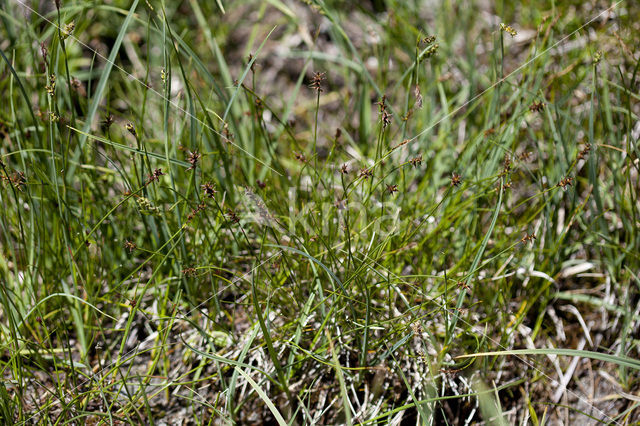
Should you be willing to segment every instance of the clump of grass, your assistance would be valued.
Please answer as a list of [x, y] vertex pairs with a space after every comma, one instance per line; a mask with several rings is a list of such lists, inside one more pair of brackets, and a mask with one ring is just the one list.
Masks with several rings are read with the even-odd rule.
[[0, 320], [1, 352], [0, 418], [6, 423], [153, 423], [157, 422], [319, 424], [449, 423], [638, 422], [638, 306], [640, 240], [638, 236], [638, 54], [632, 49], [639, 30], [635, 2], [617, 2], [609, 11], [592, 6], [526, 1], [517, 10], [508, 3], [490, 10], [472, 2], [442, 2], [428, 11], [409, 2], [371, 1], [349, 8], [339, 2], [188, 2], [137, 1], [106, 4], [74, 0], [44, 3], [4, 2], [0, 17], [0, 88], [6, 108], [0, 110], [0, 197], [5, 208], [0, 216]]

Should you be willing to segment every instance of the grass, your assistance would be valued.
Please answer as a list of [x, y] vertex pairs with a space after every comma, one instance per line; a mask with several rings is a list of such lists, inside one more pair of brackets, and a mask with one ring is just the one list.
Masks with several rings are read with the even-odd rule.
[[60, 1], [0, 0], [0, 137], [0, 271], [0, 421], [9, 424], [145, 424], [189, 422], [195, 424], [548, 424], [633, 424], [640, 421], [639, 306], [640, 282], [639, 117], [638, 3], [627, 0], [612, 3], [528, 0], [516, 7], [509, 2], [320, 1]]

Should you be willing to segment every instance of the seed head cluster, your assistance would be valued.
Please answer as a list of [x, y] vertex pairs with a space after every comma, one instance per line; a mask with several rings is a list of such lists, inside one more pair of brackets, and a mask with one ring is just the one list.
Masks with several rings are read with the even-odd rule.
[[156, 169], [150, 174], [149, 175], [147, 180], [147, 184], [149, 184], [155, 181], [156, 182], [157, 182], [161, 179], [159, 178], [164, 175], [164, 174], [160, 168]]
[[579, 152], [577, 158], [579, 159], [583, 159], [587, 157], [591, 149], [591, 144], [587, 143], [586, 143], [585, 147]]
[[513, 28], [510, 26], [503, 23], [500, 24], [500, 29], [505, 32], [512, 36], [510, 37], [514, 37], [517, 35], [517, 31]]
[[196, 208], [192, 209], [192, 210], [187, 217], [187, 221], [192, 221], [198, 214], [199, 213], [206, 208], [206, 204], [202, 202], [197, 205]]
[[386, 97], [384, 94], [378, 103], [377, 103], [379, 107], [380, 111], [383, 128], [386, 128], [390, 123], [391, 125], [391, 120], [392, 114], [389, 113], [386, 101]]
[[461, 177], [458, 173], [454, 172], [453, 172], [451, 176], [451, 185], [457, 187], [461, 185], [462, 181]]
[[109, 130], [110, 126], [114, 123], [114, 117], [111, 115], [107, 115], [104, 119], [101, 124], [102, 126], [105, 131]]
[[137, 244], [129, 240], [126, 240], [124, 244], [124, 247], [129, 253], [130, 254], [135, 250], [137, 249]]
[[371, 169], [369, 168], [363, 168], [360, 170], [359, 177], [366, 179], [365, 180], [373, 176], [373, 173]]
[[215, 195], [217, 192], [214, 187], [209, 181], [201, 186], [205, 196], [209, 198], [215, 198]]
[[187, 170], [191, 170], [196, 168], [198, 163], [201, 156], [200, 155], [197, 151], [192, 152], [190, 151], [188, 155], [187, 160], [191, 165]]
[[323, 90], [322, 83], [325, 79], [326, 72], [315, 72], [311, 80], [311, 83], [309, 87], [314, 90], [319, 94], [324, 91]]
[[535, 101], [529, 106], [529, 110], [532, 112], [539, 112], [543, 111], [545, 107], [545, 103], [540, 101]]
[[[3, 182], [5, 182], [11, 185], [18, 190], [22, 192], [22, 187], [26, 182], [25, 174], [20, 171], [16, 171], [10, 176], [0, 176]], [[4, 164], [3, 165], [4, 168]]]
[[572, 186], [572, 183], [574, 178], [572, 177], [564, 177], [557, 185], [558, 187], [562, 187], [565, 191], [567, 186]]
[[533, 244], [533, 242], [536, 238], [535, 234], [524, 233], [526, 234], [521, 238], [521, 242], [524, 244], [529, 243]]

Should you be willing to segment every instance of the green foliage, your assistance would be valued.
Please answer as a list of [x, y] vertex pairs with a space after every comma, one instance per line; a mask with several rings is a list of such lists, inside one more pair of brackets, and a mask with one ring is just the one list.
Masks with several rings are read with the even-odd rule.
[[[608, 13], [589, 2], [496, 2], [495, 10], [473, 0], [433, 3], [387, 0], [361, 2], [323, 1], [65, 1], [37, 2], [0, 0], [0, 200], [4, 208], [0, 216], [0, 419], [5, 423], [153, 423], [157, 421], [211, 423], [384, 424], [403, 420], [427, 424], [491, 421], [544, 424], [545, 420], [639, 422], [638, 309], [640, 258], [639, 158], [640, 116], [637, 3], [617, 1]], [[586, 376], [596, 369], [608, 384], [597, 396], [584, 394]], [[572, 362], [577, 355], [591, 364]]]

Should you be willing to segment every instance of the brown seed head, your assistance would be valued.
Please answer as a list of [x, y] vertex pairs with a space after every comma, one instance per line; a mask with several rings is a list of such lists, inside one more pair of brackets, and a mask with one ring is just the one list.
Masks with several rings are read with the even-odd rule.
[[572, 186], [573, 177], [564, 177], [557, 185], [558, 187], [562, 187], [565, 191], [567, 186]]
[[48, 48], [47, 48], [45, 43], [43, 41], [40, 45], [41, 52], [44, 62], [47, 62], [48, 58]]
[[529, 110], [532, 112], [539, 112], [543, 111], [545, 107], [545, 103], [544, 103], [540, 101], [535, 101], [529, 106]]
[[365, 180], [373, 176], [372, 170], [369, 168], [363, 168], [360, 170], [359, 177], [366, 179]]
[[137, 245], [133, 242], [129, 240], [126, 240], [124, 246], [125, 249], [131, 254], [137, 247]]
[[227, 217], [230, 222], [235, 223], [239, 223], [240, 221], [239, 217], [237, 215], [231, 208], [227, 208]]
[[187, 160], [191, 165], [187, 170], [191, 170], [196, 168], [200, 158], [200, 154], [196, 151], [192, 152], [190, 151], [188, 155]]
[[468, 290], [471, 288], [463, 281], [459, 281], [458, 280], [457, 285], [459, 288]]
[[182, 274], [188, 277], [193, 277], [196, 275], [197, 271], [195, 268], [191, 267], [187, 267], [181, 270]]
[[223, 125], [222, 134], [223, 137], [225, 142], [231, 142], [233, 138], [233, 132], [232, 134], [229, 130], [229, 127], [227, 123], [226, 123]]
[[187, 220], [190, 221], [194, 219], [200, 211], [204, 210], [206, 208], [206, 204], [202, 202], [203, 203], [198, 204], [196, 208], [192, 210], [188, 216], [187, 215]]
[[423, 97], [422, 97], [419, 85], [416, 84], [414, 88], [414, 97], [416, 98], [415, 105], [418, 109], [422, 108], [423, 106]]
[[460, 175], [455, 172], [453, 172], [451, 176], [451, 185], [457, 187], [461, 184], [462, 180]]
[[379, 107], [380, 111], [380, 113], [383, 113], [387, 108], [386, 99], [386, 95], [383, 95], [379, 101], [377, 103]]
[[159, 181], [160, 177], [164, 175], [164, 174], [161, 169], [155, 169], [148, 177], [147, 182], [148, 184], [153, 182], [155, 181]]
[[304, 154], [296, 152], [294, 153], [295, 157], [299, 162], [304, 163], [306, 162], [306, 158]]
[[114, 119], [112, 115], [107, 115], [103, 121], [101, 123], [104, 130], [108, 130], [113, 123], [114, 123]]
[[391, 118], [392, 114], [388, 113], [385, 109], [382, 113], [382, 120], [383, 128], [386, 128], [390, 123], [391, 125]]
[[[0, 176], [2, 179], [2, 181], [12, 185], [15, 188], [20, 191], [22, 191], [22, 187], [26, 182], [25, 174], [20, 171], [15, 171], [12, 175], [8, 177], [4, 176]], [[4, 167], [4, 163], [2, 163], [3, 168]]]
[[309, 87], [316, 91], [318, 94], [322, 92], [323, 92], [322, 83], [325, 79], [326, 72], [315, 72], [312, 78], [311, 83]]
[[527, 151], [523, 151], [519, 156], [519, 159], [522, 161], [528, 161], [530, 160], [532, 156], [532, 152]]
[[591, 149], [591, 145], [588, 143], [586, 143], [586, 144], [582, 151], [578, 154], [577, 158], [579, 159], [583, 159], [587, 157]]
[[521, 242], [524, 244], [527, 244], [525, 243], [529, 242], [533, 244], [533, 240], [537, 239], [536, 238], [535, 234], [531, 234], [525, 233], [525, 235], [521, 238]]
[[217, 191], [215, 190], [213, 185], [209, 182], [205, 183], [206, 184], [201, 185], [201, 187], [205, 195], [209, 198], [214, 198]]
[[505, 156], [503, 162], [503, 169], [501, 174], [504, 175], [508, 174], [510, 171], [511, 173], [512, 165], [511, 159], [509, 155], [510, 154], [505, 154]]
[[426, 44], [427, 45], [432, 43], [436, 40], [436, 36], [435, 35], [431, 35], [422, 39], [421, 42], [422, 44]]

